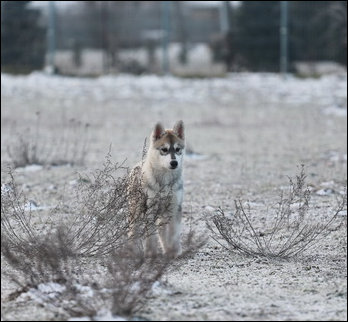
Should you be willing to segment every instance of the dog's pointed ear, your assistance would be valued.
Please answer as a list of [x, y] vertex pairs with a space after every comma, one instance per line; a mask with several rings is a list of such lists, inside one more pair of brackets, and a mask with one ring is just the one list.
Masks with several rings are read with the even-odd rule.
[[182, 120], [181, 120], [177, 122], [176, 123], [173, 128], [174, 131], [180, 139], [184, 140], [184, 124]]
[[161, 123], [159, 121], [155, 126], [153, 133], [153, 140], [155, 141], [159, 139], [163, 134], [165, 130], [164, 129]]

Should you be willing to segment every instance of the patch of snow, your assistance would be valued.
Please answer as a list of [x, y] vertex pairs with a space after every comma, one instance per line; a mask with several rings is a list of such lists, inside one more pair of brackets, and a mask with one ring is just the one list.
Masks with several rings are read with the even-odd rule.
[[332, 106], [331, 106], [324, 109], [323, 109], [322, 113], [326, 115], [341, 117], [347, 117], [347, 108], [343, 108]]
[[290, 208], [291, 210], [295, 210], [299, 209], [299, 206], [300, 208], [303, 204], [304, 203], [296, 202], [298, 203], [294, 203], [290, 204]]
[[158, 281], [155, 281], [152, 286], [152, 294], [157, 297], [159, 297], [163, 295], [173, 295], [174, 293], [174, 291], [165, 286], [162, 282]]
[[346, 161], [346, 154], [342, 155], [339, 152], [335, 151], [329, 151], [323, 155], [324, 158], [330, 160], [328, 161], [335, 162]]
[[339, 154], [335, 154], [331, 156], [330, 157], [330, 161], [334, 162], [338, 162], [340, 159], [340, 158]]
[[328, 187], [334, 186], [335, 182], [334, 184], [334, 181], [327, 181], [329, 182], [324, 182], [320, 183], [321, 186]]
[[36, 202], [33, 200], [29, 200], [24, 206], [24, 211], [36, 211], [50, 209], [54, 208], [54, 206], [38, 206], [37, 202]]
[[[17, 96], [24, 100], [42, 96], [41, 88], [45, 88], [45, 95], [49, 98], [55, 99], [58, 97], [62, 97], [73, 102], [87, 100], [91, 97], [97, 101], [112, 101], [116, 99], [122, 99], [127, 100], [132, 99], [136, 96], [141, 96], [144, 100], [148, 99], [160, 101], [167, 100], [169, 96], [173, 102], [193, 102], [197, 104], [217, 99], [222, 102], [229, 103], [235, 99], [235, 93], [254, 93], [247, 99], [254, 100], [257, 105], [260, 97], [265, 97], [281, 106], [285, 104], [312, 104], [313, 100], [320, 103], [323, 109], [329, 106], [337, 106], [337, 102], [345, 102], [347, 98], [347, 79], [338, 75], [325, 75], [318, 79], [300, 79], [290, 75], [285, 81], [279, 74], [267, 73], [232, 73], [224, 78], [184, 79], [171, 76], [146, 75], [136, 76], [123, 74], [102, 76], [96, 79], [67, 77], [56, 75], [48, 75], [42, 72], [34, 72], [29, 75], [23, 76], [15, 76], [7, 74], [1, 74], [1, 89], [3, 98]], [[343, 114], [345, 109], [334, 107], [334, 113]], [[81, 93], [90, 93], [90, 95], [81, 95]], [[327, 113], [332, 113], [330, 108]]]
[[26, 292], [21, 294], [17, 299], [28, 299], [33, 300], [39, 303], [44, 303], [59, 296], [60, 295], [66, 290], [65, 286], [57, 283], [51, 282], [47, 282], [49, 283], [42, 283], [37, 286], [37, 288], [31, 288]]
[[209, 212], [213, 212], [217, 209], [211, 206], [205, 206], [204, 209], [204, 211]]
[[95, 321], [126, 321], [128, 320], [120, 316], [115, 315], [114, 316], [110, 310], [101, 310], [99, 311], [98, 311], [96, 316], [92, 319]]
[[333, 194], [336, 192], [333, 189], [329, 188], [323, 188], [325, 189], [321, 189], [317, 191], [316, 190], [316, 194], [322, 196], [328, 196]]
[[37, 289], [41, 292], [45, 294], [56, 293], [62, 293], [66, 290], [66, 286], [53, 282], [49, 282], [47, 283], [42, 283], [38, 285]]
[[140, 291], [141, 289], [141, 285], [139, 281], [135, 281], [137, 282], [132, 283], [129, 288], [131, 294], [132, 293], [136, 293]]
[[52, 190], [50, 191], [54, 190], [57, 190], [57, 186], [53, 184], [52, 184], [48, 186], [48, 190]]
[[30, 211], [37, 210], [38, 206], [38, 204], [33, 200], [29, 200], [24, 206], [24, 210], [26, 211]]
[[243, 203], [244, 208], [245, 207], [249, 207], [250, 206], [251, 208], [256, 207], [260, 207], [265, 206], [261, 203], [247, 201]]
[[342, 65], [335, 62], [329, 61], [321, 61], [317, 62], [311, 61], [299, 61], [294, 63], [294, 66], [297, 73], [302, 76], [307, 77], [317, 76], [330, 75], [336, 74], [337, 75], [346, 73], [346, 69], [347, 68]]
[[75, 289], [84, 297], [92, 297], [94, 296], [94, 292], [92, 288], [88, 286], [84, 286], [79, 284], [74, 284]]
[[78, 184], [78, 180], [74, 179], [74, 180], [69, 181], [69, 184], [72, 186], [76, 186]]
[[1, 193], [3, 194], [7, 193], [5, 194], [9, 194], [13, 192], [13, 190], [11, 186], [12, 185], [6, 184], [1, 184]]
[[34, 172], [39, 171], [43, 169], [43, 166], [42, 165], [34, 164], [30, 164], [32, 165], [28, 165], [24, 167], [18, 167], [16, 170], [20, 172]]
[[234, 217], [234, 213], [231, 211], [226, 211], [225, 213], [225, 217], [228, 219], [233, 219]]

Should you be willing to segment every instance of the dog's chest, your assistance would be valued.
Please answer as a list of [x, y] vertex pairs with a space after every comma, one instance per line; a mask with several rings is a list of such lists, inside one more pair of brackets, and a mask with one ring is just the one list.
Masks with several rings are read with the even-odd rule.
[[181, 203], [183, 198], [183, 182], [181, 177], [165, 176], [157, 177], [152, 176], [144, 178], [143, 186], [144, 190], [148, 196], [157, 196], [168, 197], [174, 200], [178, 203]]

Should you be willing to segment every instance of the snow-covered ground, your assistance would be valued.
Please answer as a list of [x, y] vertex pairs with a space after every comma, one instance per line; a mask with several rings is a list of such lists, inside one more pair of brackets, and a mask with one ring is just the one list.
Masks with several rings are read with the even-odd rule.
[[[220, 205], [227, 213], [233, 209], [234, 199], [241, 195], [256, 212], [253, 219], [258, 220], [267, 217], [267, 207], [273, 205], [281, 189], [288, 184], [288, 176], [294, 177], [298, 172], [298, 165], [304, 164], [313, 195], [312, 207], [319, 218], [331, 213], [347, 182], [347, 75], [332, 75], [314, 79], [299, 79], [290, 75], [285, 79], [275, 74], [254, 74], [250, 73], [230, 74], [226, 78], [186, 79], [148, 75], [137, 77], [128, 75], [108, 76], [93, 79], [52, 76], [37, 72], [27, 76], [1, 75], [1, 153], [2, 165], [10, 160], [8, 148], [18, 145], [18, 133], [29, 136], [45, 149], [53, 150], [57, 156], [63, 148], [57, 143], [69, 140], [83, 144], [88, 139], [88, 150], [84, 166], [31, 166], [18, 169], [15, 176], [22, 188], [30, 197], [28, 206], [35, 208], [32, 215], [44, 222], [41, 218], [76, 183], [77, 173], [100, 168], [109, 149], [114, 161], [125, 161], [130, 167], [141, 158], [144, 141], [157, 121], [162, 121], [166, 127], [171, 127], [179, 118], [185, 121], [188, 152], [185, 162], [185, 184], [184, 221], [186, 232], [190, 221], [197, 232], [205, 232], [205, 220]], [[271, 261], [230, 254], [211, 239], [196, 255], [170, 270], [165, 279], [166, 290], [155, 291], [146, 305], [136, 316], [152, 320], [347, 320], [346, 223], [341, 228], [320, 241], [317, 248], [302, 258], [289, 261]], [[41, 289], [31, 291], [15, 299], [7, 297], [17, 287], [3, 274], [2, 279], [2, 320], [57, 320], [67, 317], [58, 308], [43, 306], [34, 298]], [[80, 137], [82, 132], [67, 130], [72, 119], [76, 122], [88, 123], [88, 137]], [[5, 188], [8, 178], [5, 172], [0, 179]], [[101, 309], [99, 316], [108, 319], [109, 312]], [[346, 221], [347, 212], [343, 211], [337, 220]], [[9, 266], [3, 263], [3, 272], [9, 272]]]
[[230, 74], [225, 78], [185, 79], [169, 76], [146, 75], [142, 76], [125, 75], [115, 76], [103, 76], [96, 79], [55, 76], [49, 76], [39, 71], [26, 76], [14, 76], [6, 74], [1, 74], [1, 89], [3, 97], [10, 97], [20, 94], [23, 100], [43, 95], [54, 100], [60, 99], [86, 102], [92, 98], [96, 102], [106, 102], [114, 100], [131, 100], [135, 96], [156, 101], [167, 100], [169, 96], [173, 102], [190, 102], [201, 103], [218, 98], [220, 103], [229, 103], [238, 95], [245, 93], [250, 93], [249, 100], [255, 99], [256, 103], [260, 97], [265, 97], [272, 103], [280, 103], [295, 105], [313, 103], [313, 99], [317, 100], [316, 104], [320, 104], [323, 108], [342, 107], [344, 112], [346, 105], [347, 93], [346, 89], [347, 83], [347, 74], [324, 76], [318, 79], [299, 79], [289, 74], [285, 80], [277, 74], [265, 73], [242, 73]]

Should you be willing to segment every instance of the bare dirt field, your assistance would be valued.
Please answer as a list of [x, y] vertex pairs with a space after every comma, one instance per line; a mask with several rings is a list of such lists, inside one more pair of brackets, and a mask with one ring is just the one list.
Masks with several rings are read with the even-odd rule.
[[[234, 200], [239, 197], [250, 203], [254, 221], [267, 219], [267, 209], [275, 204], [281, 188], [288, 185], [288, 176], [294, 177], [303, 163], [312, 193], [311, 208], [318, 221], [334, 213], [337, 199], [342, 194], [347, 183], [347, 74], [327, 76], [317, 79], [298, 79], [290, 76], [285, 80], [274, 74], [232, 74], [222, 79], [186, 79], [152, 76], [109, 76], [93, 79], [71, 78], [34, 73], [27, 76], [1, 75], [1, 158], [3, 172], [11, 158], [9, 154], [18, 143], [18, 134], [35, 139], [56, 158], [68, 153], [58, 139], [80, 146], [87, 142], [87, 151], [83, 165], [39, 166], [17, 168], [15, 172], [17, 183], [38, 206], [35, 216], [43, 216], [48, 207], [54, 206], [62, 197], [68, 198], [79, 173], [100, 168], [110, 148], [113, 161], [123, 162], [131, 168], [141, 158], [144, 141], [157, 121], [171, 128], [179, 118], [185, 122], [188, 153], [185, 158], [184, 173], [184, 231], [188, 230], [189, 221], [197, 232], [210, 236], [205, 223], [219, 206], [227, 212], [234, 210]], [[341, 226], [327, 236], [319, 239], [315, 247], [298, 258], [283, 260], [247, 257], [231, 253], [210, 238], [205, 246], [191, 257], [172, 267], [154, 290], [148, 302], [136, 315], [147, 320], [320, 320], [347, 320], [347, 240], [346, 209], [335, 219], [334, 226]], [[59, 308], [43, 305], [28, 297], [8, 297], [17, 287], [2, 274], [1, 293], [1, 317], [4, 321], [27, 320], [66, 320], [70, 317]], [[9, 272], [12, 268], [2, 260], [3, 273]], [[9, 181], [4, 171], [1, 177], [2, 185]], [[88, 129], [80, 130], [87, 122]]]

